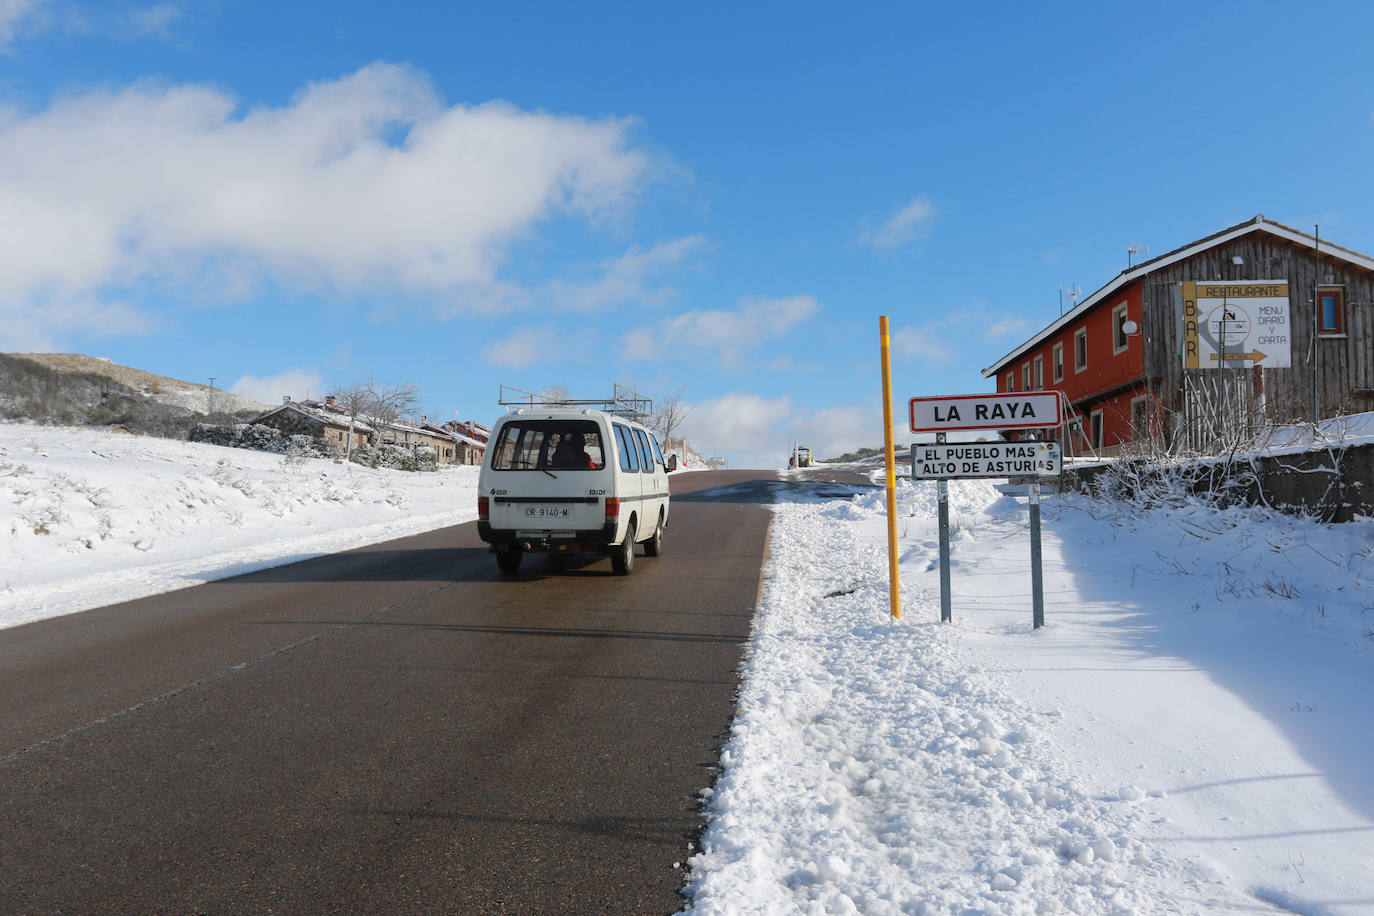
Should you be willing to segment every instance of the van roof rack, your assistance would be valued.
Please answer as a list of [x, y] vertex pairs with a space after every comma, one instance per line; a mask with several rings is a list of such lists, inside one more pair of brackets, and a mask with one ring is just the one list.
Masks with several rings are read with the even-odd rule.
[[622, 385], [615, 382], [612, 397], [608, 399], [574, 399], [558, 394], [543, 393], [537, 394], [506, 385], [500, 385], [498, 404], [505, 407], [532, 408], [590, 408], [636, 420], [647, 418], [652, 414], [653, 401]]

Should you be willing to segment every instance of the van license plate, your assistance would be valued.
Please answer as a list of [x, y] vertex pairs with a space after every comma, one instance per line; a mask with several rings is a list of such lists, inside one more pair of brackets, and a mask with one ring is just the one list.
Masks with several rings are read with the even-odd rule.
[[524, 509], [525, 518], [567, 518], [570, 514], [570, 509], [565, 507], [547, 507], [531, 506]]

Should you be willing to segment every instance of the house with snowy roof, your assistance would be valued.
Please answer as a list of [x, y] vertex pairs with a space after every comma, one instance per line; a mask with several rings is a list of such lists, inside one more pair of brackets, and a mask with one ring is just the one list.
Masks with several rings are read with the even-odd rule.
[[1106, 455], [1157, 446], [1207, 451], [1257, 428], [1374, 409], [1374, 258], [1258, 215], [1125, 270], [983, 371], [1001, 393], [1058, 388], [1067, 402], [1065, 422], [1052, 436], [1064, 440], [1066, 453]]
[[322, 439], [335, 450], [341, 452], [350, 450], [350, 446], [355, 449], [369, 441], [374, 431], [372, 426], [360, 419], [350, 420], [346, 413], [332, 408], [332, 402], [328, 405], [313, 401], [301, 402], [293, 401], [289, 396], [285, 396], [281, 405], [255, 418], [250, 422], [278, 429], [288, 435], [305, 435]]

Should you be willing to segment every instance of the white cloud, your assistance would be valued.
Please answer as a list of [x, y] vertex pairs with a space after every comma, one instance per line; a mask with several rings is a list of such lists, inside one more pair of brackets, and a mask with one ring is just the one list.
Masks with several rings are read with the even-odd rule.
[[894, 355], [903, 358], [914, 358], [939, 365], [947, 365], [956, 361], [957, 351], [951, 344], [951, 323], [947, 321], [937, 321], [918, 326], [904, 326], [891, 334], [891, 344]]
[[682, 433], [688, 440], [692, 450], [706, 457], [717, 455], [727, 457], [732, 467], [785, 467], [788, 444], [782, 428], [795, 408], [791, 397], [771, 399], [748, 393], [732, 393], [692, 406], [682, 426]]
[[984, 301], [975, 300], [944, 317], [918, 325], [901, 326], [892, 332], [891, 341], [894, 357], [920, 360], [924, 365], [936, 367], [952, 365], [962, 359], [977, 339], [990, 340], [1023, 335], [1027, 327], [1026, 320], [1013, 315], [995, 314]]
[[[178, 42], [177, 28], [190, 15], [189, 0], [166, 0], [144, 4], [129, 2], [113, 3], [76, 0], [0, 0], [0, 53], [17, 39], [48, 32], [86, 37], [95, 37], [124, 41], [150, 39]], [[202, 16], [212, 11], [206, 3], [195, 12]]]
[[889, 249], [900, 247], [914, 240], [928, 230], [936, 215], [936, 209], [926, 195], [920, 195], [897, 211], [878, 227], [864, 231], [861, 236], [861, 241], [876, 248]]
[[627, 352], [632, 358], [644, 360], [658, 359], [668, 353], [692, 352], [709, 354], [728, 366], [738, 364], [745, 355], [770, 339], [782, 336], [820, 311], [820, 304], [809, 294], [780, 298], [742, 297], [738, 308], [731, 310], [697, 310], [670, 316], [652, 326], [635, 329], [625, 336]]
[[816, 459], [834, 458], [864, 447], [881, 447], [883, 443], [882, 406], [840, 406], [793, 417], [785, 427], [787, 438], [811, 448]]
[[161, 2], [144, 7], [131, 9], [124, 13], [130, 30], [135, 37], [151, 37], [169, 39], [174, 37], [174, 28], [184, 17], [186, 11], [182, 3]]
[[376, 63], [341, 79], [311, 84], [283, 107], [236, 112], [236, 101], [217, 88], [143, 84], [115, 91], [94, 90], [63, 98], [38, 113], [0, 112], [0, 323], [71, 320], [77, 303], [119, 288], [128, 297], [161, 283], [200, 299], [212, 299], [226, 286], [242, 293], [267, 280], [291, 288], [346, 294], [383, 291], [454, 302], [508, 295], [495, 278], [509, 245], [557, 214], [594, 223], [628, 209], [651, 166], [650, 158], [627, 144], [627, 119], [592, 120], [521, 111], [505, 103], [445, 107], [424, 75], [404, 66]]
[[785, 468], [792, 443], [797, 442], [811, 448], [817, 458], [835, 457], [862, 447], [881, 447], [883, 439], [881, 407], [843, 406], [811, 411], [797, 405], [790, 396], [769, 399], [755, 394], [734, 393], [693, 405], [682, 427], [693, 450], [707, 457], [721, 455], [735, 468]]
[[272, 376], [260, 378], [250, 375], [243, 376], [228, 389], [232, 393], [270, 405], [280, 404], [283, 396], [289, 395], [295, 400], [302, 400], [311, 397], [319, 398], [326, 393], [322, 377], [312, 370], [291, 368]]
[[27, 20], [31, 21], [47, 0], [0, 0], [0, 51], [6, 50]]
[[680, 264], [702, 250], [707, 244], [704, 236], [694, 235], [655, 245], [646, 251], [636, 246], [617, 258], [609, 259], [600, 265], [601, 275], [594, 280], [580, 283], [561, 279], [549, 283], [539, 298], [555, 307], [587, 311], [612, 307], [632, 302], [645, 305], [660, 304], [671, 294], [671, 290], [651, 290], [646, 283], [649, 278], [669, 267]]
[[584, 358], [595, 349], [597, 337], [595, 330], [585, 328], [572, 330], [549, 324], [520, 328], [506, 338], [485, 348], [482, 356], [486, 363], [497, 367], [519, 369], [538, 363], [553, 365]]
[[491, 365], [506, 368], [525, 368], [557, 348], [560, 336], [552, 326], [542, 326], [517, 330], [508, 337], [489, 346], [483, 352], [484, 361]]
[[985, 338], [992, 339], [1010, 336], [1019, 336], [1025, 334], [1027, 327], [1027, 322], [1022, 319], [1009, 317], [992, 322], [985, 327], [983, 334]]

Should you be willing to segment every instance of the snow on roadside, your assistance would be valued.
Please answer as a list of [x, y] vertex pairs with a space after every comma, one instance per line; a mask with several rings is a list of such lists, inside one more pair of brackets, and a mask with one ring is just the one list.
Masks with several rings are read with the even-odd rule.
[[[1361, 706], [1370, 685], [1369, 629], [1374, 623], [1370, 522], [1333, 528], [1253, 510], [1191, 510], [1138, 517], [1068, 496], [1046, 504], [1045, 563], [1048, 627], [1031, 630], [1025, 505], [979, 480], [953, 483], [955, 623], [940, 625], [934, 486], [900, 483], [904, 621], [888, 615], [884, 501], [880, 490], [845, 500], [785, 502], [775, 507], [769, 561], [735, 721], [708, 809], [710, 822], [687, 876], [691, 913], [1256, 913], [1276, 903], [1301, 913], [1358, 912], [1372, 903], [1373, 797], [1338, 758], [1342, 746], [1353, 763], [1370, 759], [1374, 715]], [[1295, 685], [1329, 716], [1291, 714], [1276, 698]], [[1296, 648], [1301, 669], [1274, 664]], [[1328, 555], [1330, 563], [1303, 564], [1308, 550]]]
[[132, 437], [89, 428], [58, 428], [0, 422], [0, 626], [10, 626], [105, 605], [472, 520], [476, 514], [476, 468], [448, 468], [435, 473], [408, 473], [151, 437]]

